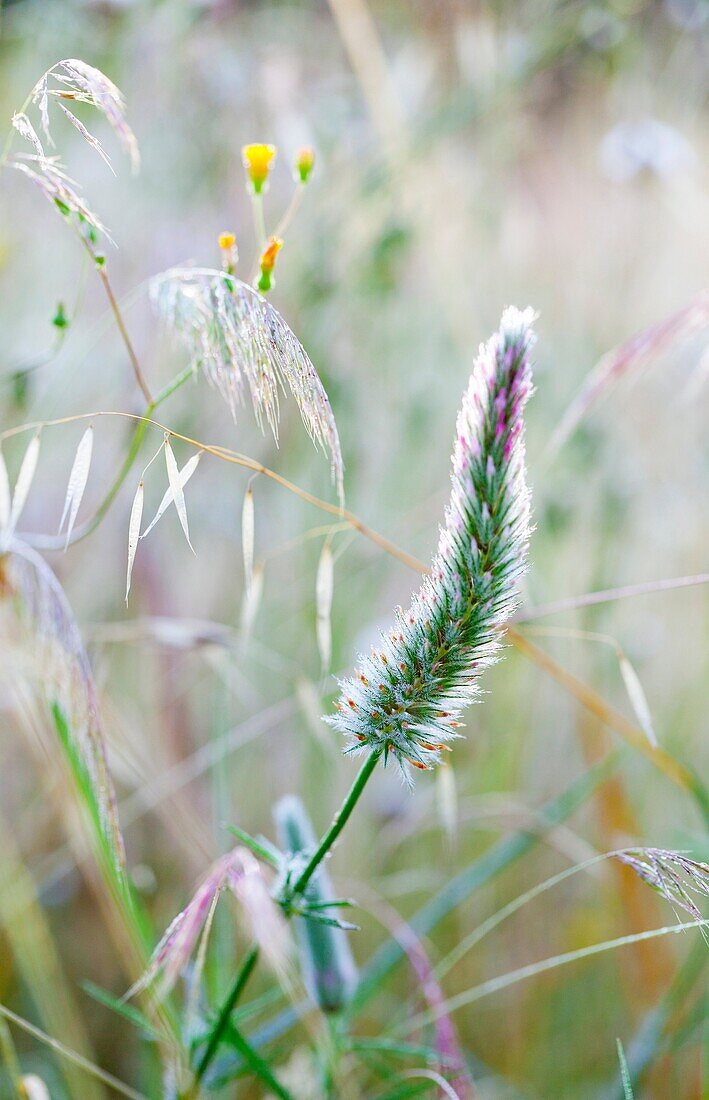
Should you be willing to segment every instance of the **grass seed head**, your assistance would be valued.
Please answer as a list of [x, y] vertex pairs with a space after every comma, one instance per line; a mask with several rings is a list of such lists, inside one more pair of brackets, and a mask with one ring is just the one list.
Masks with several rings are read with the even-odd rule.
[[233, 415], [248, 392], [259, 425], [266, 421], [277, 440], [279, 421], [279, 392], [288, 388], [293, 395], [311, 439], [329, 453], [333, 478], [342, 500], [344, 470], [338, 432], [328, 397], [316, 370], [302, 346], [283, 319], [262, 296], [251, 287], [225, 273], [210, 269], [175, 268], [152, 279], [150, 291], [155, 308], [168, 327], [188, 348], [195, 368], [200, 368], [225, 399]]
[[145, 989], [158, 979], [158, 995], [165, 996], [185, 972], [210, 913], [221, 892], [226, 889], [235, 897], [245, 920], [247, 932], [251, 935], [275, 971], [286, 980], [291, 951], [290, 940], [281, 912], [273, 900], [259, 863], [246, 848], [237, 847], [217, 860], [210, 868], [186, 906], [171, 922], [155, 949], [145, 972], [125, 996], [130, 997]]
[[363, 657], [353, 679], [342, 682], [342, 704], [328, 721], [348, 738], [348, 752], [381, 751], [396, 758], [409, 783], [412, 767], [427, 771], [441, 761], [441, 751], [460, 735], [456, 731], [462, 708], [476, 698], [479, 674], [497, 658], [501, 630], [516, 604], [518, 582], [525, 569], [530, 530], [530, 502], [525, 473], [523, 411], [532, 388], [530, 354], [534, 342], [533, 311], [510, 308], [503, 313], [499, 330], [479, 351], [458, 418], [452, 461], [452, 491], [431, 571], [407, 611], [397, 611], [394, 630], [381, 635], [381, 649]]
[[681, 908], [697, 920], [703, 916], [692, 895], [709, 897], [709, 865], [692, 859], [680, 852], [654, 848], [643, 848], [636, 851], [624, 851], [616, 857], [628, 866], [672, 905]]

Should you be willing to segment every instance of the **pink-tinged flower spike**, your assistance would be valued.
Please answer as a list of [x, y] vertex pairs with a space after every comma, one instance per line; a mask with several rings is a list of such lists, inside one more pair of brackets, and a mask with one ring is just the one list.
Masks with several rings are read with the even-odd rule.
[[336, 715], [326, 719], [349, 738], [348, 752], [379, 752], [395, 756], [410, 784], [412, 766], [427, 770], [440, 762], [441, 754], [456, 737], [462, 708], [477, 697], [479, 676], [497, 657], [502, 628], [515, 606], [518, 581], [525, 569], [530, 530], [530, 495], [526, 483], [522, 412], [532, 389], [530, 355], [534, 340], [532, 310], [505, 309], [498, 332], [479, 351], [458, 418], [452, 462], [452, 492], [433, 565], [407, 611], [398, 610], [392, 631], [382, 636], [381, 648], [362, 658], [353, 678], [343, 682]]
[[171, 922], [154, 951], [146, 971], [125, 995], [127, 999], [142, 991], [159, 978], [157, 990], [159, 996], [164, 997], [183, 974], [222, 890], [227, 888], [234, 895], [247, 921], [249, 932], [277, 973], [285, 980], [291, 951], [291, 943], [284, 919], [272, 898], [258, 862], [246, 848], [237, 847], [214, 863], [198, 887], [189, 903]]

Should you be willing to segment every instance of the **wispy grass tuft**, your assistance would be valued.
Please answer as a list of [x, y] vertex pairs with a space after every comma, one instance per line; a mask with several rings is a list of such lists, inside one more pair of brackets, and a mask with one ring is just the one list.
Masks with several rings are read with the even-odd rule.
[[279, 423], [279, 391], [288, 388], [294, 396], [309, 436], [329, 454], [333, 479], [342, 500], [344, 471], [338, 431], [329, 400], [315, 368], [298, 340], [277, 311], [254, 289], [228, 273], [210, 269], [175, 268], [155, 277], [150, 286], [151, 297], [158, 313], [168, 327], [188, 348], [194, 370], [202, 370], [210, 382], [215, 385], [234, 415], [248, 392], [259, 426], [265, 421], [277, 440]]
[[60, 714], [66, 730], [66, 744], [80, 763], [96, 804], [100, 829], [116, 868], [122, 868], [125, 859], [124, 846], [118, 819], [115, 793], [110, 773], [96, 690], [89, 662], [78, 627], [65, 594], [55, 575], [42, 557], [18, 538], [13, 538], [6, 553], [0, 559], [0, 594], [4, 603], [14, 609], [13, 619], [19, 630], [6, 643], [26, 654], [18, 673], [29, 673], [33, 687], [43, 695], [53, 716]]

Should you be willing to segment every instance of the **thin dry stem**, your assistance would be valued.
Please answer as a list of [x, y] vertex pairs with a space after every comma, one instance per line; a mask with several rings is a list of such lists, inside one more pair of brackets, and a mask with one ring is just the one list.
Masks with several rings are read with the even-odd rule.
[[117, 300], [115, 296], [107, 273], [104, 267], [98, 267], [97, 269], [110, 305], [117, 326], [129, 357], [136, 380], [148, 405], [153, 406], [153, 397], [149, 388], [130, 338]]

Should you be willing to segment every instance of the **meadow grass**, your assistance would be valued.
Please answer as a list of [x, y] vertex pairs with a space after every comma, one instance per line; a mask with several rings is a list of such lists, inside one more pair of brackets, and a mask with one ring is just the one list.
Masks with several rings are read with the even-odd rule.
[[[52, 319], [57, 343], [47, 360], [15, 370], [15, 398], [0, 436], [0, 604], [7, 728], [24, 739], [2, 749], [14, 782], [4, 784], [1, 921], [10, 959], [0, 1009], [3, 1096], [306, 1097], [640, 1096], [699, 1095], [709, 871], [705, 856], [709, 806], [701, 756], [667, 724], [682, 725], [686, 699], [674, 696], [658, 721], [654, 684], [635, 663], [640, 644], [598, 619], [599, 608], [704, 586], [701, 563], [654, 582], [601, 568], [604, 546], [624, 528], [611, 474], [599, 494], [605, 511], [589, 537], [597, 566], [580, 575], [564, 539], [564, 477], [591, 478], [583, 456], [585, 425], [618, 385], [707, 329], [706, 290], [605, 352], [560, 412], [535, 412], [549, 396], [543, 374], [530, 407], [535, 361], [565, 354], [545, 350], [544, 316], [497, 301], [499, 319], [476, 355], [466, 350], [464, 396], [445, 431], [431, 394], [452, 410], [456, 391], [447, 378], [410, 382], [411, 409], [388, 393], [375, 454], [349, 441], [369, 434], [344, 397], [380, 380], [340, 379], [323, 354], [324, 332], [271, 302], [289, 276], [289, 248], [309, 202], [333, 203], [316, 190], [321, 153], [294, 140], [292, 154], [245, 134], [240, 157], [253, 257], [238, 226], [200, 239], [207, 267], [172, 258], [143, 288], [151, 314], [137, 340], [131, 297], [118, 292], [120, 218], [108, 229], [59, 156], [65, 142], [112, 167], [111, 140], [136, 173], [141, 162], [128, 97], [95, 65], [71, 57], [51, 64], [12, 116], [0, 177], [34, 184], [101, 295], [120, 350], [120, 398], [107, 378], [67, 405], [50, 387], [29, 406], [21, 387], [64, 353], [80, 312], [58, 305]], [[362, 207], [385, 185], [425, 240], [432, 240], [428, 196], [442, 180], [417, 160], [375, 23], [363, 0], [331, 0], [332, 13], [385, 152], [363, 180]], [[430, 529], [389, 514], [393, 500], [417, 498], [424, 438], [438, 461], [453, 437], [449, 498], [444, 507], [445, 475], [433, 481], [440, 536], [430, 566], [407, 547], [430, 545]], [[385, 224], [366, 284], [381, 308], [406, 293], [397, 233]], [[514, 82], [486, 89], [488, 112], [582, 42], [568, 26], [559, 42], [539, 39]], [[213, 440], [248, 432], [247, 404], [268, 443], [250, 454]], [[303, 298], [324, 296], [326, 259], [303, 276]], [[594, 683], [573, 655], [571, 645], [602, 654]], [[436, 316], [452, 308], [460, 279], [434, 290]], [[546, 589], [534, 583], [536, 556], [560, 562]], [[96, 598], [72, 578], [73, 559], [105, 593]], [[525, 434], [541, 459], [529, 486]], [[566, 596], [569, 576], [590, 579], [578, 596]], [[106, 653], [145, 647], [145, 663]], [[408, 431], [414, 440], [410, 470], [399, 451]], [[161, 328], [167, 374], [156, 367], [156, 342]], [[446, 133], [446, 119], [431, 118], [421, 133]], [[573, 614], [572, 625], [538, 625], [558, 614]], [[534, 420], [547, 424], [544, 447]]]

